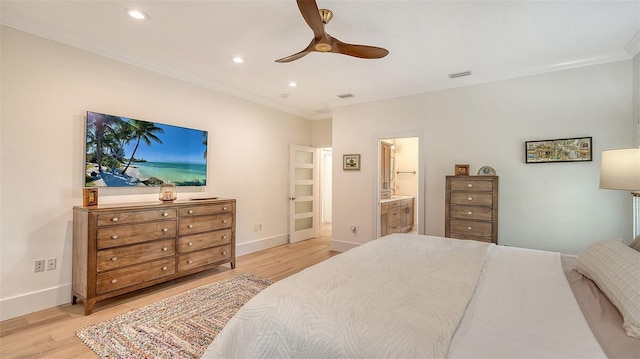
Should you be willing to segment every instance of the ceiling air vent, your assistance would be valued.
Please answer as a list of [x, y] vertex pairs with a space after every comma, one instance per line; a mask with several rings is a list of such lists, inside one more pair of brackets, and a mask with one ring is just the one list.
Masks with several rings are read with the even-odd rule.
[[471, 75], [471, 70], [457, 73], [453, 73], [448, 75], [451, 79], [453, 79], [457, 78]]
[[350, 98], [354, 97], [354, 95], [350, 93], [345, 94], [339, 95], [336, 96], [342, 99]]

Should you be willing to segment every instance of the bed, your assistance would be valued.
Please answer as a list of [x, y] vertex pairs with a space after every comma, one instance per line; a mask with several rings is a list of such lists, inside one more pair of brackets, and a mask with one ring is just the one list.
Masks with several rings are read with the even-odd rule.
[[[640, 253], [616, 241], [602, 241], [605, 247], [614, 247], [615, 256], [622, 250], [622, 274], [629, 289], [623, 289], [621, 304], [618, 293], [606, 295], [572, 267], [599, 278], [611, 271], [620, 271], [600, 248], [584, 250], [590, 254], [571, 257], [552, 252], [500, 246], [486, 243], [410, 234], [392, 234], [350, 250], [271, 285], [247, 303], [229, 322], [204, 353], [203, 358], [525, 358], [535, 357], [570, 358], [640, 357], [640, 339], [629, 335], [640, 329], [640, 293]], [[594, 306], [594, 300], [606, 305]]]

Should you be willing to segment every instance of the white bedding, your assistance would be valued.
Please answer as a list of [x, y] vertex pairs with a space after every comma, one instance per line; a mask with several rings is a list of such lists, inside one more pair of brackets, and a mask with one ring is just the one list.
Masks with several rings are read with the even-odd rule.
[[452, 341], [449, 354], [452, 358], [606, 358], [587, 324], [563, 272], [559, 253], [510, 247], [495, 246], [484, 268], [475, 293]]
[[[561, 269], [559, 255], [550, 256], [485, 243], [415, 235], [390, 235], [355, 248], [274, 284], [249, 301], [224, 328], [204, 354], [202, 358], [274, 358], [287, 357], [310, 358], [371, 358], [518, 357], [605, 357], [582, 317]], [[541, 266], [548, 268], [523, 280], [520, 275], [539, 271]], [[542, 319], [548, 309], [556, 310], [550, 319]]]

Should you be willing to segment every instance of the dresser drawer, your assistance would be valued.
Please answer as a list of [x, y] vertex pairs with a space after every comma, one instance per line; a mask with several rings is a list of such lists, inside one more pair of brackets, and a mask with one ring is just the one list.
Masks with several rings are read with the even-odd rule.
[[398, 233], [400, 231], [401, 225], [401, 220], [399, 219], [397, 220], [395, 220], [388, 223], [388, 234], [394, 233]]
[[467, 206], [461, 205], [452, 205], [450, 208], [450, 217], [453, 218], [464, 219], [487, 220], [489, 221], [492, 220], [492, 209], [488, 207]]
[[181, 218], [184, 217], [196, 216], [205, 215], [215, 214], [229, 212], [233, 211], [233, 203], [219, 203], [221, 204], [193, 206], [191, 207], [180, 208], [178, 213]]
[[477, 205], [489, 206], [493, 205], [493, 195], [490, 193], [464, 192], [451, 192], [451, 204]]
[[178, 260], [178, 270], [179, 272], [221, 261], [231, 259], [231, 245], [225, 245], [218, 247], [212, 248], [186, 254], [179, 255]]
[[179, 221], [179, 235], [181, 236], [211, 231], [228, 228], [231, 228], [233, 223], [233, 216], [231, 213], [225, 214], [187, 218], [181, 218]]
[[490, 192], [493, 191], [493, 181], [489, 179], [485, 180], [474, 180], [464, 179], [452, 179], [450, 184], [451, 190], [456, 191], [486, 191]]
[[165, 238], [176, 237], [176, 220], [170, 221], [164, 221], [144, 223], [120, 226], [110, 226], [97, 229], [97, 248], [100, 249], [155, 240]]
[[492, 237], [492, 222], [482, 222], [462, 220], [458, 220], [452, 219], [450, 222], [450, 233], [458, 233], [470, 236]]
[[150, 210], [111, 212], [101, 213], [97, 215], [97, 226], [106, 226], [142, 222], [166, 219], [175, 219], [177, 211], [173, 208], [168, 208], [164, 209]]
[[106, 272], [98, 273], [97, 278], [97, 293], [104, 293], [129, 286], [167, 276], [174, 274], [176, 270], [175, 265], [175, 258], [170, 258], [146, 263], [114, 270]]
[[230, 243], [231, 239], [231, 229], [221, 230], [212, 232], [208, 232], [179, 238], [178, 251], [180, 253], [185, 253]]
[[97, 256], [97, 269], [99, 272], [153, 260], [175, 255], [175, 239], [167, 239], [169, 240], [156, 241], [109, 249], [98, 251]]
[[390, 209], [389, 208], [388, 215], [388, 221], [391, 222], [395, 221], [396, 220], [400, 220], [402, 211], [402, 208], [398, 206]]

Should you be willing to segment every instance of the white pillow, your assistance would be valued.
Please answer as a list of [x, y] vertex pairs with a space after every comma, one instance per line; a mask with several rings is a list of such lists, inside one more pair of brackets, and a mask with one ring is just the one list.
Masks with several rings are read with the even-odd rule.
[[586, 248], [578, 257], [576, 263], [576, 270], [594, 281], [600, 289], [618, 309], [622, 315], [624, 321], [623, 326], [628, 336], [640, 338], [640, 253], [619, 241], [615, 240], [603, 240], [595, 243]]

